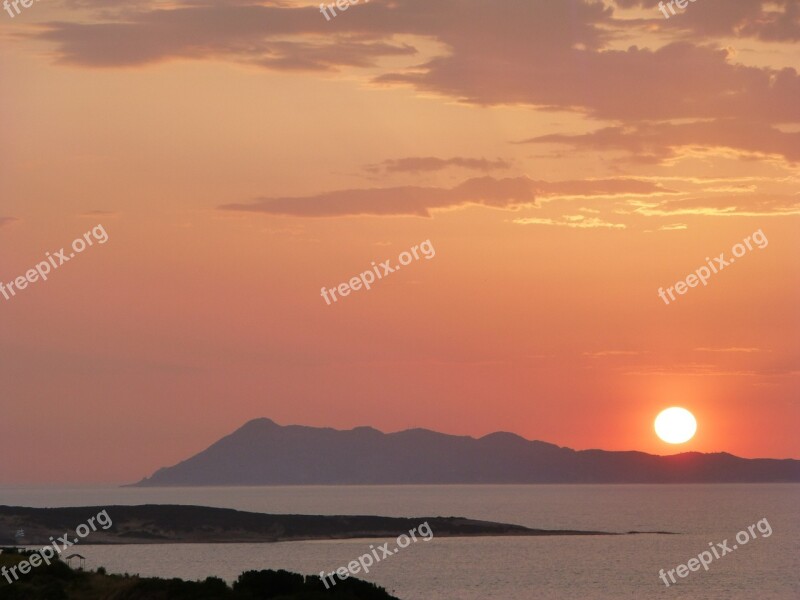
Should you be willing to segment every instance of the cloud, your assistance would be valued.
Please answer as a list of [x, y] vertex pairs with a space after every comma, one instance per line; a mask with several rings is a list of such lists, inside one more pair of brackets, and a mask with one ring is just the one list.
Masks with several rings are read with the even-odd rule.
[[607, 229], [626, 229], [625, 224], [607, 222], [597, 217], [587, 217], [583, 215], [563, 215], [560, 219], [542, 218], [531, 218], [529, 217], [516, 219], [512, 222], [522, 225], [546, 225], [585, 229], [592, 229], [596, 228]]
[[[578, 111], [596, 118], [626, 122], [652, 120], [731, 118], [767, 123], [800, 122], [800, 75], [792, 68], [778, 70], [731, 63], [728, 50], [676, 41], [654, 50], [632, 46], [625, 50], [601, 50], [571, 46], [566, 48], [554, 43], [542, 48], [521, 42], [482, 47], [478, 41], [457, 38], [452, 55], [435, 58], [412, 70], [378, 76], [378, 82], [405, 84], [479, 105], [518, 104], [534, 106], [541, 109]], [[563, 24], [550, 23], [557, 31]]]
[[623, 209], [618, 210], [619, 213], [633, 213], [645, 216], [667, 217], [680, 215], [685, 216], [747, 217], [760, 216], [781, 216], [800, 215], [800, 195], [764, 195], [755, 194], [750, 195], [698, 198], [670, 199], [658, 202], [653, 202], [638, 200], [631, 200], [626, 203], [633, 208], [630, 212]]
[[683, 223], [675, 223], [673, 224], [669, 224], [659, 227], [658, 231], [676, 231], [689, 229], [687, 225]]
[[410, 186], [383, 188], [341, 190], [303, 197], [283, 197], [261, 198], [249, 203], [233, 203], [220, 206], [219, 210], [258, 212], [267, 214], [306, 217], [331, 217], [365, 215], [380, 216], [401, 215], [431, 217], [431, 211], [450, 209], [474, 205], [505, 209], [516, 208], [533, 204], [538, 197], [548, 198], [577, 196], [640, 195], [668, 192], [657, 183], [626, 178], [553, 182], [538, 181], [523, 177], [497, 179], [489, 176], [470, 179], [453, 188]]
[[442, 170], [452, 166], [473, 170], [488, 172], [494, 170], [508, 169], [511, 165], [508, 161], [500, 159], [493, 160], [458, 157], [446, 159], [434, 157], [407, 157], [398, 159], [389, 159], [382, 162], [367, 166], [366, 170], [375, 173], [383, 171], [390, 173], [397, 172], [403, 172], [414, 173], [436, 171]]
[[644, 353], [641, 351], [613, 350], [603, 350], [605, 351], [587, 352], [582, 353], [585, 356], [589, 356], [595, 358], [611, 356], [629, 356], [640, 355]]
[[642, 365], [631, 368], [622, 367], [618, 369], [628, 375], [637, 375], [652, 376], [656, 375], [665, 376], [685, 375], [702, 377], [709, 376], [788, 376], [796, 376], [800, 371], [787, 367], [756, 367], [738, 368], [722, 366], [714, 364], [694, 363], [686, 363], [684, 364], [649, 365]]
[[15, 217], [0, 217], [0, 227], [2, 227], [18, 221], [19, 221], [19, 219]]
[[764, 156], [778, 156], [792, 163], [800, 162], [800, 132], [788, 133], [762, 123], [736, 120], [716, 120], [681, 124], [639, 124], [632, 126], [616, 126], [604, 128], [589, 133], [574, 135], [553, 134], [534, 137], [518, 142], [541, 144], [549, 143], [566, 145], [578, 150], [595, 152], [599, 151], [620, 150], [631, 156], [631, 162], [646, 163], [662, 163], [677, 156], [682, 148], [693, 146], [720, 147], [735, 149]]
[[[619, 41], [630, 36], [637, 23], [615, 17], [614, 5], [600, 0], [498, 0], [489, 4], [482, 0], [398, 0], [360, 4], [328, 23], [315, 5], [197, 2], [151, 4], [123, 11], [119, 18], [99, 11], [87, 23], [58, 21], [44, 24], [34, 36], [53, 43], [60, 61], [85, 67], [131, 67], [178, 59], [224, 60], [278, 70], [332, 71], [342, 67], [373, 67], [384, 57], [412, 56], [418, 51], [411, 44], [438, 49], [410, 66], [395, 66], [374, 77], [377, 84], [401, 84], [478, 105], [518, 104], [543, 109], [577, 111], [599, 118], [626, 122], [650, 120], [732, 118], [765, 123], [800, 122], [800, 78], [796, 70], [749, 66], [733, 63], [729, 50], [710, 44], [706, 32], [720, 20], [719, 34], [791, 40], [797, 18], [796, 3], [785, 0], [771, 3], [748, 0], [696, 3], [680, 20], [703, 19], [702, 33], [677, 31], [656, 49], [636, 46], [620, 49]], [[651, 0], [631, 1], [619, 6], [652, 6]]]
[[226, 60], [254, 65], [275, 70], [328, 71], [340, 66], [371, 67], [379, 57], [414, 55], [416, 49], [405, 44], [391, 44], [380, 40], [381, 36], [349, 35], [343, 32], [332, 31], [316, 7], [295, 7], [238, 3], [183, 4], [179, 3], [123, 12], [117, 19], [107, 12], [102, 13], [107, 22], [77, 23], [59, 21], [44, 24], [37, 37], [55, 43], [59, 49], [59, 62], [86, 67], [125, 67], [149, 65], [175, 59]]
[[800, 41], [800, 8], [795, 0], [726, 0], [722, 2], [693, 2], [690, 8], [682, 10], [676, 8], [675, 18], [667, 8], [668, 20], [658, 8], [660, 0], [615, 0], [616, 4], [623, 8], [641, 7], [653, 11], [654, 17], [651, 23], [664, 30], [679, 30], [690, 31], [702, 36], [729, 37], [753, 37], [767, 41], [784, 41], [793, 42]]
[[740, 347], [718, 348], [711, 348], [702, 347], [698, 348], [695, 348], [694, 351], [701, 352], [734, 353], [754, 353], [765, 352], [761, 349], [756, 347]]
[[77, 216], [85, 218], [104, 217], [110, 218], [115, 217], [119, 214], [115, 211], [97, 210], [92, 210], [80, 214]]

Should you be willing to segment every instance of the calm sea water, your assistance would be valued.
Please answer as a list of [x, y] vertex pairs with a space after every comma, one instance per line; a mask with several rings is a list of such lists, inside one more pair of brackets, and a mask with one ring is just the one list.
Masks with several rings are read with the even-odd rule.
[[[0, 488], [0, 504], [37, 507], [161, 503], [205, 505], [261, 512], [313, 514], [365, 514], [412, 517], [435, 516], [463, 516], [551, 529], [566, 528], [623, 532], [632, 530], [671, 531], [681, 535], [666, 536], [647, 534], [634, 536], [434, 539], [429, 542], [418, 541], [374, 566], [370, 574], [358, 576], [383, 586], [403, 600], [651, 599], [712, 600], [766, 599], [793, 600], [800, 598], [800, 484], [768, 485], [606, 485], [267, 487], [138, 489], [107, 487], [57, 488]], [[105, 566], [111, 572], [194, 579], [215, 575], [231, 581], [245, 569], [280, 568], [310, 574], [342, 567], [384, 540], [351, 540], [264, 544], [94, 546], [82, 543], [80, 552], [87, 557], [87, 567]], [[711, 563], [708, 571], [691, 572], [668, 589], [658, 577], [659, 569], [672, 569], [726, 538], [733, 549], [736, 533], [764, 518], [771, 524], [773, 535], [755, 539]]]

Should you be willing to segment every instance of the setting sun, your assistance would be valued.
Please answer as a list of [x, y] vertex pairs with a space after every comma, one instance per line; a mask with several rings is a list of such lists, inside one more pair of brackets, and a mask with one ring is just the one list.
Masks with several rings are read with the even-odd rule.
[[691, 439], [695, 434], [697, 427], [696, 420], [690, 411], [680, 407], [670, 407], [659, 413], [655, 420], [655, 430], [659, 438], [668, 443], [675, 444], [683, 443]]

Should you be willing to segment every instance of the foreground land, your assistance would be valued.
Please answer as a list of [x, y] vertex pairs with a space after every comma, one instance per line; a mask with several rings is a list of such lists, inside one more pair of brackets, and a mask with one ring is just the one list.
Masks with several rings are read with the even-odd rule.
[[[95, 572], [74, 570], [59, 560], [47, 565], [40, 565], [11, 583], [0, 576], [0, 600], [270, 600], [399, 600], [378, 586], [353, 578], [337, 582], [336, 586], [326, 589], [319, 577], [269, 570], [243, 572], [231, 587], [217, 577], [210, 577], [201, 582], [192, 582], [176, 579], [144, 578], [126, 575], [108, 575], [102, 568]], [[31, 554], [6, 547], [0, 554], [0, 567], [8, 569], [29, 558]]]
[[[81, 541], [85, 544], [223, 543], [271, 542], [329, 539], [375, 538], [395, 537], [427, 522], [435, 537], [505, 536], [617, 535], [611, 532], [533, 529], [521, 526], [455, 517], [435, 517], [401, 518], [374, 516], [351, 516], [285, 515], [246, 512], [229, 509], [179, 505], [142, 505], [135, 506], [36, 508], [0, 506], [0, 544], [34, 545], [50, 543], [51, 535], [55, 538], [66, 533], [73, 539], [75, 529], [102, 511], [106, 511], [111, 523], [106, 530], [99, 526]], [[14, 537], [18, 531], [24, 531], [24, 538]]]

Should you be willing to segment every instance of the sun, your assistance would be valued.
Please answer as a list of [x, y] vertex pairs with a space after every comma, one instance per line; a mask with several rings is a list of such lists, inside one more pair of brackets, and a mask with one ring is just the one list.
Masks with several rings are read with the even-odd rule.
[[680, 407], [670, 407], [660, 412], [656, 418], [654, 423], [656, 434], [664, 441], [668, 443], [675, 444], [685, 443], [693, 437], [697, 429], [697, 423], [695, 418], [692, 413], [685, 409]]

